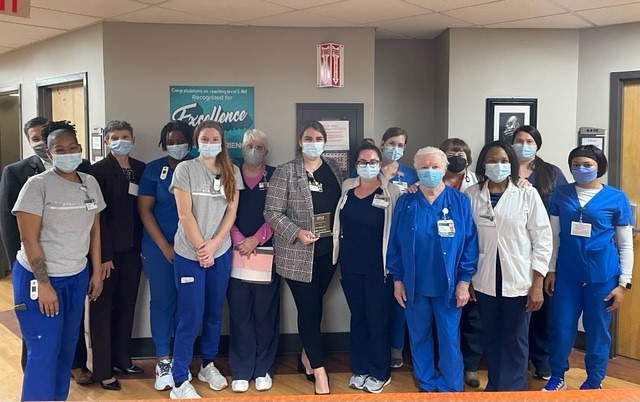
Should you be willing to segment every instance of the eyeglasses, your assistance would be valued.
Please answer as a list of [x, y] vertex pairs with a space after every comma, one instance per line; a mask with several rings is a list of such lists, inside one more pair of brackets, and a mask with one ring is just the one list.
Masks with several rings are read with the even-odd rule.
[[254, 149], [259, 152], [263, 152], [265, 151], [265, 147], [262, 145], [256, 145], [248, 144], [243, 147], [247, 150], [252, 150]]
[[376, 160], [372, 160], [368, 161], [364, 160], [358, 160], [356, 164], [358, 165], [356, 166], [363, 168], [367, 166], [367, 165], [373, 168], [380, 166], [379, 165], [380, 161]]

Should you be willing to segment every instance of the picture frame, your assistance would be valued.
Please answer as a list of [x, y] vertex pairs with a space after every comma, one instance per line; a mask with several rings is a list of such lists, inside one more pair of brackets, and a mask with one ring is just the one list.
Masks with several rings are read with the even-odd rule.
[[511, 143], [511, 137], [515, 129], [522, 125], [529, 125], [536, 126], [537, 122], [537, 98], [486, 98], [486, 113], [485, 142], [488, 143], [497, 140], [505, 140]]

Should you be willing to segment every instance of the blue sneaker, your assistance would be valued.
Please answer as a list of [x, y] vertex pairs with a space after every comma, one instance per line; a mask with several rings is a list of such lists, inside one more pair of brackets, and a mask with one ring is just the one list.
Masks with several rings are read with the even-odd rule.
[[602, 389], [602, 385], [600, 384], [596, 387], [595, 387], [587, 382], [586, 380], [580, 387], [579, 389], [582, 390], [591, 390]]
[[565, 390], [567, 387], [565, 382], [563, 378], [552, 376], [551, 377], [547, 383], [543, 388], [542, 391], [558, 391]]

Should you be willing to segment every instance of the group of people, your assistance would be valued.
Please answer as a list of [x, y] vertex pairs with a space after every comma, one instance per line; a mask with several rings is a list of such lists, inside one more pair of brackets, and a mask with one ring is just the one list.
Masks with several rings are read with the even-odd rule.
[[[322, 345], [323, 297], [339, 264], [341, 283], [351, 314], [351, 388], [379, 394], [391, 380], [391, 368], [403, 365], [405, 326], [408, 330], [413, 367], [420, 392], [462, 391], [465, 384], [478, 387], [478, 362], [484, 352], [488, 366], [489, 391], [526, 390], [529, 361], [536, 376], [548, 380], [545, 391], [565, 389], [564, 376], [582, 312], [587, 339], [585, 389], [598, 389], [605, 375], [610, 341], [609, 320], [630, 286], [633, 257], [630, 204], [623, 192], [599, 182], [608, 165], [600, 149], [585, 145], [572, 150], [567, 161], [575, 182], [569, 185], [559, 169], [536, 156], [543, 139], [534, 126], [518, 126], [509, 143], [495, 141], [484, 146], [471, 173], [472, 152], [463, 140], [452, 137], [438, 147], [422, 147], [415, 155], [413, 169], [399, 163], [409, 136], [397, 126], [385, 131], [380, 147], [366, 139], [355, 153], [355, 172], [345, 180], [336, 161], [322, 155], [328, 135], [320, 122], [306, 121], [297, 136], [297, 157], [275, 168], [266, 164], [268, 136], [258, 129], [245, 132], [242, 145], [243, 163], [236, 167], [228, 153], [223, 126], [206, 120], [194, 129], [180, 121], [171, 121], [161, 129], [159, 146], [168, 154], [145, 165], [129, 155], [136, 141], [130, 123], [112, 120], [104, 129], [109, 155], [92, 166], [84, 161], [72, 124], [35, 119], [25, 124], [25, 134], [37, 155], [5, 168], [0, 185], [2, 237], [12, 263], [14, 298], [25, 348], [23, 400], [62, 400], [68, 396], [70, 371], [79, 383], [99, 382], [107, 390], [121, 389], [114, 373], [139, 374], [143, 370], [131, 362], [131, 331], [141, 269], [149, 280], [151, 333], [157, 355], [155, 390], [170, 390], [171, 399], [198, 398], [189, 369], [195, 340], [200, 332], [202, 361], [197, 378], [216, 391], [228, 387], [227, 379], [213, 363], [218, 354], [224, 300], [229, 305], [231, 390], [245, 393], [253, 380], [256, 391], [271, 389], [279, 334], [280, 277], [284, 278], [294, 298], [302, 348], [297, 369], [313, 383], [315, 394], [331, 393]], [[272, 248], [273, 264], [268, 281], [251, 282], [231, 274], [239, 259], [248, 260]], [[93, 367], [87, 370], [82, 318], [86, 303]]]

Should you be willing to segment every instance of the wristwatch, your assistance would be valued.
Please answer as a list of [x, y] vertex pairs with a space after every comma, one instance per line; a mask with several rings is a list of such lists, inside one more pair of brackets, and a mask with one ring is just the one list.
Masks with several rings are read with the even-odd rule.
[[632, 286], [631, 282], [626, 282], [628, 283], [619, 283], [619, 285], [627, 289], [628, 290], [629, 290], [633, 287]]

